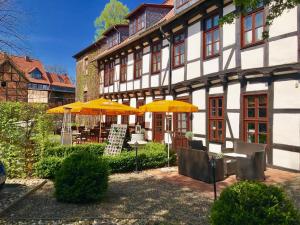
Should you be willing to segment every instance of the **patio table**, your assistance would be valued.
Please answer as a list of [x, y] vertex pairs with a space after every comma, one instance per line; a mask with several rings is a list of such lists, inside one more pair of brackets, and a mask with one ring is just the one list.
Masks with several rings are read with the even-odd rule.
[[223, 155], [227, 157], [234, 158], [247, 158], [247, 156], [248, 155], [239, 153], [233, 152], [231, 153], [224, 153]]

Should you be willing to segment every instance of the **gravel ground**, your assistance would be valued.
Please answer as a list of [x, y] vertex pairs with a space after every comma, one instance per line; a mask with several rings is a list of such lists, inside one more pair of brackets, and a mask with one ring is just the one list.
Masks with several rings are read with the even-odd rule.
[[144, 173], [138, 174], [119, 174], [110, 176], [109, 189], [105, 198], [100, 203], [79, 205], [73, 204], [66, 204], [57, 202], [53, 196], [53, 183], [49, 181], [40, 189], [17, 204], [3, 215], [0, 224], [100, 224], [154, 224], [197, 224], [206, 225], [208, 220], [207, 215], [213, 201], [202, 196], [200, 192], [168, 183], [154, 178]]

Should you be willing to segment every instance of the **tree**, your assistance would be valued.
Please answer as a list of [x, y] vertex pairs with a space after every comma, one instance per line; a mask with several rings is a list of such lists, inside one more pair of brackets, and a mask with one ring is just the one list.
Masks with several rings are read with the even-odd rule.
[[[262, 2], [263, 2], [264, 5], [268, 7], [268, 14], [265, 23], [266, 26], [270, 26], [276, 18], [281, 16], [284, 11], [291, 9], [295, 7], [299, 4], [300, 4], [300, 0], [234, 0], [234, 4], [235, 4], [237, 10], [231, 13], [226, 15], [220, 20], [221, 24], [232, 23], [233, 23], [234, 19], [240, 17], [238, 16], [246, 14], [249, 9], [255, 9], [258, 4]], [[268, 31], [264, 31], [263, 36], [264, 38], [268, 38]]]
[[129, 11], [128, 7], [121, 2], [117, 0], [110, 0], [110, 2], [105, 5], [105, 7], [101, 13], [99, 17], [98, 16], [94, 22], [94, 25], [96, 29], [95, 40], [98, 40], [102, 35], [105, 30], [114, 25], [119, 24], [126, 24], [129, 22], [124, 18], [129, 12]]
[[0, 51], [9, 52], [24, 53], [27, 51], [24, 45], [24, 38], [20, 31], [20, 26], [24, 20], [23, 15], [23, 14], [18, 8], [17, 9], [18, 5], [14, 0], [0, 0]]

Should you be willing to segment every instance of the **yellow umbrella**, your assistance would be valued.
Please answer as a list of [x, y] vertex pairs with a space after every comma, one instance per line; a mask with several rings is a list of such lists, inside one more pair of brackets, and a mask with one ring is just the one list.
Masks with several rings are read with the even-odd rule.
[[[145, 112], [160, 112], [171, 113], [169, 112], [178, 113], [198, 112], [198, 107], [186, 102], [174, 100], [163, 100], [159, 101], [155, 101], [151, 103], [149, 103], [140, 107], [139, 108], [140, 111]], [[168, 168], [169, 166], [169, 140], [168, 142]], [[170, 135], [168, 130], [168, 140]]]
[[64, 114], [66, 108], [67, 109], [71, 109], [71, 113], [73, 114], [74, 113], [80, 113], [80, 111], [81, 107], [84, 103], [77, 101], [79, 102], [76, 102], [72, 103], [57, 107], [47, 110], [47, 113], [50, 114]]

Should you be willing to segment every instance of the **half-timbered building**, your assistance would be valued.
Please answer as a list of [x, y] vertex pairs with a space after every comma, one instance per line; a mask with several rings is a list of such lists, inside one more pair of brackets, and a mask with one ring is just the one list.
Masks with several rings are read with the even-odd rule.
[[[98, 63], [98, 75], [100, 80], [99, 95], [134, 107], [161, 99], [175, 99], [189, 102], [199, 107], [199, 111], [193, 114], [181, 113], [173, 115], [172, 133], [173, 147], [186, 147], [187, 143], [184, 135], [188, 131], [193, 131], [195, 139], [200, 139], [211, 152], [220, 152], [224, 149], [233, 147], [234, 141], [241, 140], [246, 142], [268, 144], [267, 161], [270, 166], [300, 171], [300, 48], [300, 5], [285, 12], [268, 27], [264, 23], [269, 9], [263, 5], [259, 5], [230, 24], [219, 25], [219, 18], [235, 10], [235, 6], [231, 0], [222, 1], [218, 0], [169, 0], [152, 8], [151, 4], [143, 4], [129, 14], [129, 37], [116, 45], [101, 51], [93, 60]], [[118, 116], [117, 123], [127, 123], [132, 126], [138, 123], [143, 125], [148, 140], [163, 142], [168, 140], [164, 113], [146, 113], [144, 117], [129, 116], [129, 118]], [[263, 39], [262, 32], [269, 31], [269, 39]], [[156, 16], [149, 16], [155, 8]]]

